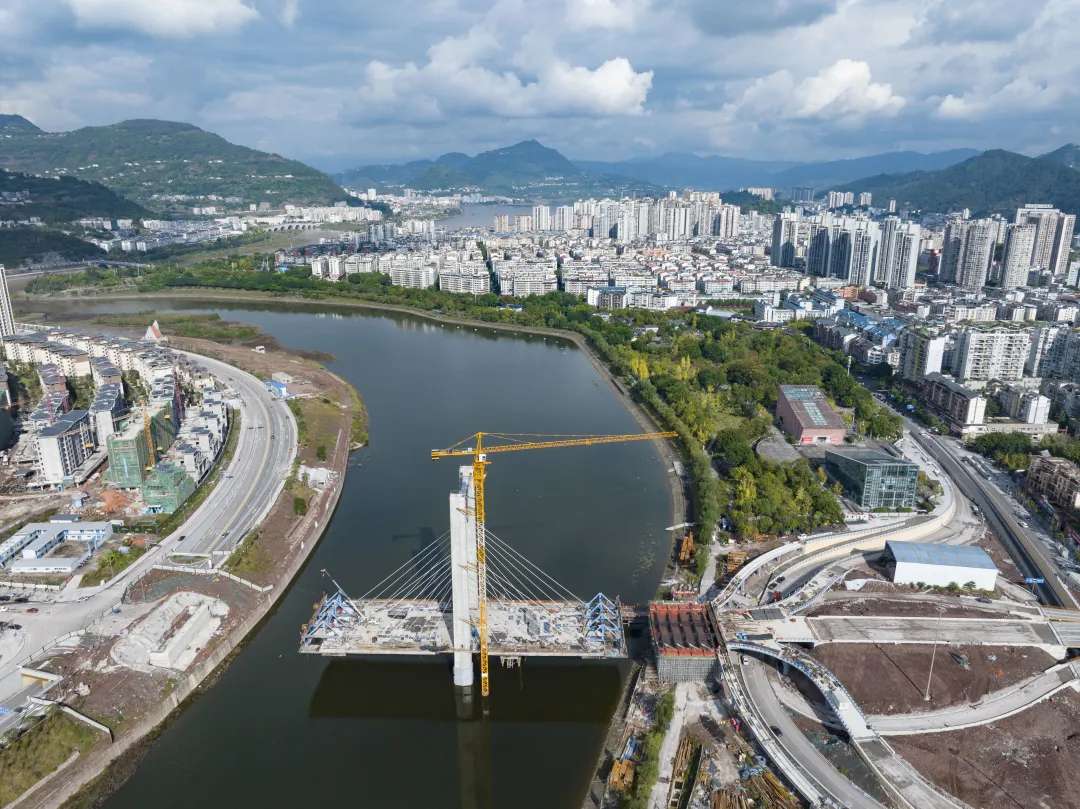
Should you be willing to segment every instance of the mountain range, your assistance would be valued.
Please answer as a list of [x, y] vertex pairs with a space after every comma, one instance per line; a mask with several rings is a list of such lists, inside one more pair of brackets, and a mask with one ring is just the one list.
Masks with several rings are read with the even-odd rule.
[[535, 140], [527, 140], [510, 146], [480, 153], [471, 157], [462, 153], [447, 153], [433, 160], [420, 160], [402, 164], [366, 165], [340, 173], [335, 177], [342, 184], [357, 188], [376, 186], [408, 187], [423, 190], [455, 190], [474, 189], [491, 194], [543, 198], [568, 198], [590, 194], [636, 194], [659, 193], [662, 189], [650, 182], [631, 177], [587, 169], [573, 163], [555, 149], [544, 146]]
[[838, 190], [868, 191], [873, 194], [875, 203], [880, 204], [889, 199], [896, 199], [900, 208], [914, 208], [928, 211], [945, 212], [967, 208], [978, 214], [996, 213], [1011, 214], [1024, 203], [1049, 203], [1068, 212], [1080, 212], [1080, 146], [1068, 144], [1052, 152], [1036, 157], [1030, 157], [1004, 150], [991, 150], [938, 171], [918, 171], [870, 176], [849, 184]]
[[863, 177], [881, 173], [940, 169], [979, 154], [975, 149], [957, 149], [927, 154], [911, 151], [890, 152], [852, 159], [818, 162], [763, 161], [719, 156], [700, 157], [692, 154], [670, 153], [654, 158], [637, 158], [619, 162], [578, 161], [576, 165], [581, 169], [631, 177], [664, 186], [688, 186], [713, 190], [722, 190], [755, 186], [773, 187], [787, 193], [795, 186], [809, 186], [819, 191]]
[[347, 199], [346, 193], [326, 175], [298, 161], [237, 145], [190, 124], [139, 118], [105, 126], [86, 127], [68, 132], [46, 132], [18, 114], [0, 116], [0, 169], [49, 176], [68, 175], [101, 184], [147, 208], [158, 211], [177, 211], [226, 199], [236, 200], [233, 206], [266, 201], [278, 205], [285, 203], [330, 203]]

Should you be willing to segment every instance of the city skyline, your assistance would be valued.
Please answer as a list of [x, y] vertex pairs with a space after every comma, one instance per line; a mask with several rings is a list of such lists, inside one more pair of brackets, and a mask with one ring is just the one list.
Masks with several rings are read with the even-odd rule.
[[50, 131], [142, 117], [189, 121], [241, 143], [303, 159], [324, 170], [370, 162], [396, 162], [458, 151], [472, 153], [533, 137], [577, 159], [614, 159], [676, 151], [776, 160], [838, 159], [901, 149], [1005, 148], [1033, 155], [1057, 147], [1074, 131], [1079, 65], [1071, 63], [1080, 35], [1069, 22], [1076, 0], [1037, 1], [1018, 16], [997, 0], [903, 3], [884, 0], [775, 0], [716, 16], [707, 4], [690, 0], [664, 5], [648, 0], [557, 1], [541, 19], [518, 0], [442, 0], [372, 8], [296, 0], [175, 0], [163, 7], [141, 0], [60, 0], [43, 4], [13, 0], [0, 10], [6, 57], [0, 61], [0, 112], [21, 114]]

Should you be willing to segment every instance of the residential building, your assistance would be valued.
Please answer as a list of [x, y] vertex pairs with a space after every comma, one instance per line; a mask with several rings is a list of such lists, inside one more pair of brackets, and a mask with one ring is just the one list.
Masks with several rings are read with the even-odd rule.
[[773, 266], [790, 268], [796, 266], [797, 245], [800, 221], [799, 213], [785, 211], [777, 215], [774, 221], [773, 228], [771, 256], [771, 262]]
[[1034, 252], [1037, 226], [1029, 223], [1008, 225], [1002, 264], [1002, 276], [1000, 286], [1006, 290], [1028, 285], [1028, 275], [1032, 268], [1032, 259]]
[[145, 503], [159, 513], [172, 514], [195, 490], [195, 482], [180, 466], [168, 461], [162, 461], [156, 465], [141, 486], [141, 493]]
[[834, 450], [826, 450], [825, 461], [832, 474], [843, 486], [848, 497], [862, 508], [869, 510], [882, 509], [893, 511], [912, 508], [915, 503], [917, 485], [918, 465], [914, 463], [878, 450], [860, 449]]
[[1017, 210], [1015, 220], [1016, 224], [1034, 224], [1036, 228], [1031, 259], [1031, 266], [1047, 270], [1056, 278], [1064, 276], [1068, 267], [1068, 262], [1076, 218], [1074, 214], [1066, 214], [1048, 204], [1029, 204]]
[[37, 438], [38, 448], [38, 464], [42, 482], [52, 487], [57, 487], [72, 479], [78, 469], [93, 453], [96, 447], [93, 424], [86, 410], [73, 410], [61, 416], [55, 423], [42, 429]]
[[1030, 354], [1031, 337], [1029, 331], [1010, 329], [969, 329], [960, 332], [957, 338], [953, 368], [956, 378], [961, 381], [1016, 381], [1024, 377], [1024, 366]]
[[929, 374], [941, 372], [944, 354], [948, 339], [944, 335], [936, 336], [914, 328], [906, 328], [899, 336], [898, 341], [900, 356], [899, 372], [904, 379], [913, 382], [922, 380]]
[[1080, 470], [1075, 463], [1067, 459], [1054, 457], [1045, 452], [1032, 457], [1025, 476], [1025, 489], [1035, 497], [1043, 497], [1053, 505], [1069, 511], [1074, 511], [1080, 507]]
[[946, 225], [938, 277], [944, 282], [954, 284], [968, 290], [979, 291], [985, 286], [994, 251], [998, 226], [996, 221], [989, 219], [972, 220], [955, 217]]
[[930, 406], [949, 422], [956, 432], [973, 425], [982, 425], [985, 421], [987, 399], [979, 393], [963, 386], [952, 379], [939, 373], [928, 373], [923, 382], [923, 388], [925, 399]]

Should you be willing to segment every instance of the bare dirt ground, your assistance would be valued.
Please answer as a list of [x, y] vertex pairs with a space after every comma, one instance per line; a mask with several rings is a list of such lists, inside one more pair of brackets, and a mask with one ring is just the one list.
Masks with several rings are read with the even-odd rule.
[[939, 614], [939, 604], [927, 602], [895, 600], [883, 595], [879, 597], [869, 597], [864, 599], [833, 602], [827, 602], [808, 612], [809, 616], [862, 616], [869, 615], [897, 617], [941, 616], [951, 618], [1003, 619], [1013, 617], [1004, 612], [982, 610], [958, 603], [954, 606], [942, 607]]
[[1021, 584], [1023, 583], [1023, 576], [1013, 560], [1000, 541], [992, 531], [986, 531], [976, 544], [990, 555], [1000, 572], [1001, 576], [1011, 582]]
[[1080, 809], [1080, 703], [1080, 695], [1066, 689], [1038, 706], [994, 724], [959, 731], [891, 739], [890, 744], [930, 779], [971, 806], [985, 809]]
[[[1009, 647], [938, 645], [930, 687], [931, 701], [923, 700], [933, 652], [930, 645], [904, 645], [825, 644], [810, 653], [829, 668], [849, 690], [864, 712], [872, 714], [888, 714], [930, 710], [960, 703], [975, 701], [988, 693], [1024, 679], [1049, 667], [1055, 662], [1050, 655], [1037, 649]], [[954, 655], [966, 657], [969, 668], [965, 669]]]

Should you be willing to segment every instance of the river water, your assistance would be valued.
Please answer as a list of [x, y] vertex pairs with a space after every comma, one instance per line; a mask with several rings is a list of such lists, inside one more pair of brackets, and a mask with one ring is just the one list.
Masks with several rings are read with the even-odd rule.
[[489, 229], [493, 228], [495, 217], [502, 214], [512, 217], [516, 215], [532, 215], [532, 206], [524, 205], [490, 204], [462, 204], [460, 213], [438, 221], [436, 226], [450, 230], [464, 228], [480, 228]]
[[[187, 809], [191, 807], [307, 807], [339, 802], [352, 807], [576, 809], [581, 805], [627, 666], [618, 663], [526, 660], [521, 670], [504, 670], [494, 661], [489, 718], [459, 721], [447, 661], [326, 660], [297, 654], [298, 630], [329, 583], [319, 572], [325, 568], [351, 593], [360, 594], [449, 527], [447, 494], [457, 476], [454, 461], [431, 462], [429, 453], [477, 430], [548, 433], [616, 433], [641, 431], [629, 412], [580, 351], [560, 341], [440, 325], [412, 317], [327, 310], [287, 311], [248, 304], [242, 308], [214, 308], [226, 318], [256, 323], [285, 346], [333, 353], [329, 367], [357, 386], [370, 412], [371, 445], [353, 456], [339, 508], [318, 548], [289, 591], [215, 684], [166, 728], [129, 781], [104, 804], [109, 809]], [[669, 542], [670, 498], [665, 466], [649, 443], [497, 455], [488, 472], [488, 527], [580, 596], [587, 599], [599, 590], [632, 603], [649, 599], [657, 588]], [[78, 314], [147, 310], [146, 303], [78, 304]], [[160, 312], [194, 308], [190, 303], [153, 301]]]

